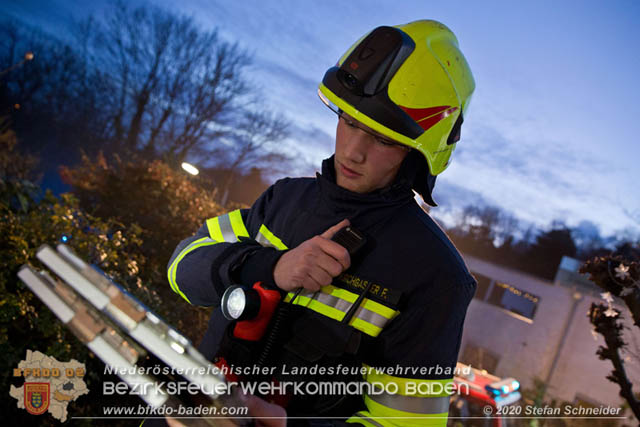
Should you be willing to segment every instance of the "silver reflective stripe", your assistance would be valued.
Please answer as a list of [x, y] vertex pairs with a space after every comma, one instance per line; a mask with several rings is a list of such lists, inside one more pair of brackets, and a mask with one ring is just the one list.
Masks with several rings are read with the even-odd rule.
[[[313, 300], [315, 300], [340, 311], [346, 314], [353, 304], [353, 303], [347, 301], [329, 294], [319, 291], [315, 293], [306, 293], [301, 295]], [[354, 318], [357, 318], [380, 328], [383, 328], [389, 320], [384, 317], [361, 306], [356, 311]]]
[[373, 325], [377, 326], [381, 328], [390, 320], [379, 314], [367, 309], [361, 306], [356, 310], [355, 317], [356, 317]]
[[225, 242], [231, 242], [229, 243], [237, 242], [238, 240], [233, 230], [230, 219], [228, 213], [218, 217], [219, 226]]
[[194, 250], [202, 246], [207, 246], [213, 244], [217, 244], [218, 242], [208, 237], [206, 238], [198, 239], [192, 242], [185, 248], [180, 252], [171, 265], [168, 272], [168, 277], [170, 285], [174, 291], [180, 295], [186, 300], [190, 303], [189, 299], [184, 294], [180, 289], [176, 281], [176, 277], [177, 269], [178, 265], [183, 258], [189, 253]]
[[[192, 242], [179, 253], [170, 267], [170, 273], [175, 277], [175, 271], [180, 261], [191, 251], [196, 248], [200, 246], [204, 246], [219, 243], [214, 240], [208, 237], [206, 238], [198, 239]], [[171, 282], [169, 283], [173, 286]]]
[[263, 246], [267, 247], [271, 247], [275, 248], [275, 244], [274, 246], [261, 232], [258, 232], [255, 239], [257, 242]]
[[340, 311], [345, 313], [349, 310], [352, 305], [353, 304], [347, 301], [325, 293], [319, 292], [313, 294], [307, 294], [306, 296], [311, 299], [314, 299], [326, 305], [334, 308]]
[[376, 426], [383, 427], [385, 426], [372, 419], [368, 417], [362, 412], [357, 412], [356, 415], [357, 416], [362, 419]]
[[183, 250], [184, 251], [189, 250], [193, 247], [200, 245], [204, 243], [219, 243], [214, 240], [208, 237], [206, 237], [194, 241], [190, 243], [188, 247]]
[[397, 394], [382, 393], [382, 394], [368, 395], [369, 398], [380, 404], [393, 409], [419, 414], [441, 414], [449, 411], [450, 396], [438, 397], [427, 397], [405, 396]]

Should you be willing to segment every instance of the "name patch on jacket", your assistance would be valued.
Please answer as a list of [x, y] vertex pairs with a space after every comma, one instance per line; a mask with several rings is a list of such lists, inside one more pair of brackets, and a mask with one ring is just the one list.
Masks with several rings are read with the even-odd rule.
[[367, 297], [371, 297], [373, 299], [391, 306], [397, 306], [397, 305], [403, 292], [389, 288], [366, 279], [361, 278], [352, 274], [347, 273], [343, 273], [334, 279], [338, 284], [355, 293], [361, 293], [370, 285]]

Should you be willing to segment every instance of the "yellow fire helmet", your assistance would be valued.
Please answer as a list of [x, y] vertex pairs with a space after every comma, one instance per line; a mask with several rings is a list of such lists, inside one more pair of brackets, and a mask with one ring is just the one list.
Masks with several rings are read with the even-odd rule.
[[444, 171], [449, 164], [451, 155], [460, 137], [460, 130], [475, 84], [469, 65], [459, 48], [457, 39], [450, 29], [441, 23], [433, 20], [419, 20], [404, 25], [378, 27], [357, 41], [342, 57], [336, 65], [328, 70], [319, 86], [318, 94], [325, 104], [336, 111], [341, 110], [363, 124], [392, 139], [417, 150], [425, 157], [432, 178]]

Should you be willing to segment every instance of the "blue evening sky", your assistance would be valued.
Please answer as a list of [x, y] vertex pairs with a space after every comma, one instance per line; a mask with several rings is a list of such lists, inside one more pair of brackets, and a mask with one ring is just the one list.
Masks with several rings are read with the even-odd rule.
[[[349, 0], [299, 1], [148, 0], [153, 4], [194, 17], [204, 28], [218, 27], [223, 37], [251, 50], [255, 58], [250, 77], [261, 86], [268, 105], [286, 114], [293, 123], [293, 134], [287, 145], [301, 161], [296, 173], [308, 175], [332, 152], [336, 118], [318, 99], [315, 90], [326, 69], [334, 64], [348, 46], [366, 32], [379, 25], [394, 25], [425, 18], [440, 20], [454, 31], [473, 71], [477, 86], [451, 166], [438, 179], [434, 198], [444, 207], [461, 207], [481, 200], [504, 208], [521, 219], [543, 226], [558, 218], [572, 227], [586, 220], [596, 224], [604, 235], [628, 227], [640, 227], [624, 211], [640, 215], [639, 177], [640, 145], [635, 141], [640, 133], [639, 84], [637, 74], [640, 69], [640, 2], [632, 0], [598, 1], [464, 1], [458, 2]], [[81, 18], [90, 13], [99, 14], [113, 4], [108, 1], [51, 0], [0, 0], [3, 11], [51, 31], [63, 32], [72, 17]]]

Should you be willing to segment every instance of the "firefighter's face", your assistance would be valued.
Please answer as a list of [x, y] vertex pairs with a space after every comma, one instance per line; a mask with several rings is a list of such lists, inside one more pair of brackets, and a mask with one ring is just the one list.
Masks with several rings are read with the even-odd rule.
[[387, 186], [393, 181], [403, 160], [409, 151], [407, 147], [395, 144], [389, 139], [343, 113], [339, 119], [336, 134], [336, 143], [334, 163], [336, 172], [336, 181], [339, 186], [357, 193], [368, 193]]

